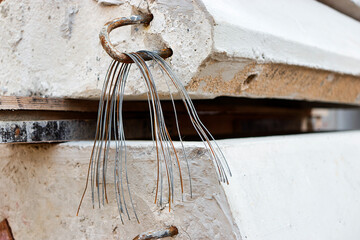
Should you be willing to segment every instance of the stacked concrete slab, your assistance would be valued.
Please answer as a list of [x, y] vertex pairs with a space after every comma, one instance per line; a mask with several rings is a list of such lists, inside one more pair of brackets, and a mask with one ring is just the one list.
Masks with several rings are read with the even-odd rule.
[[[1, 3], [0, 22], [2, 29], [0, 40], [1, 83], [0, 94], [5, 95], [83, 98], [98, 98], [107, 69], [111, 59], [104, 51], [99, 43], [98, 34], [104, 23], [114, 18], [147, 12], [153, 14], [154, 18], [149, 27], [138, 26], [128, 27], [113, 31], [111, 38], [119, 51], [129, 52], [143, 49], [152, 50], [168, 47], [173, 49], [174, 55], [168, 60], [175, 72], [195, 98], [211, 98], [225, 95], [229, 96], [264, 97], [290, 99], [298, 99], [359, 104], [360, 92], [359, 80], [360, 48], [358, 41], [360, 37], [359, 22], [336, 11], [318, 2], [297, 0], [290, 3], [284, 0], [273, 3], [264, 0], [248, 1], [179, 1], [172, 3], [165, 1], [139, 1], [80, 1], [50, 2], [46, 3], [29, 1], [17, 2], [5, 1]], [[127, 98], [142, 100], [145, 96], [146, 89], [134, 66], [126, 92]], [[158, 71], [156, 75], [159, 85], [158, 89], [161, 95], [168, 96], [167, 86]]]

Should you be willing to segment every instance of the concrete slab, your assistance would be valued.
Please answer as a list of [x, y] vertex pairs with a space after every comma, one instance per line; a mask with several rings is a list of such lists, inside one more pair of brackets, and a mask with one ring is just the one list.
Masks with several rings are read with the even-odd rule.
[[[113, 195], [110, 188], [110, 203], [102, 209], [92, 209], [89, 192], [78, 217], [74, 216], [83, 189], [91, 146], [91, 142], [75, 142], [63, 144], [41, 145], [0, 145], [2, 153], [0, 160], [0, 192], [2, 196], [0, 203], [0, 218], [8, 218], [15, 239], [61, 239], [65, 238], [82, 239], [131, 239], [139, 233], [172, 225], [178, 226], [180, 233], [175, 239], [249, 239], [253, 240], [290, 239], [358, 239], [360, 235], [358, 226], [360, 211], [359, 204], [360, 200], [359, 153], [360, 131], [348, 132], [236, 139], [219, 141], [234, 175], [230, 180], [230, 185], [223, 185], [225, 191], [218, 185], [213, 166], [200, 143], [187, 143], [186, 148], [190, 156], [193, 175], [194, 198], [190, 198], [187, 191], [183, 203], [179, 194], [175, 196], [174, 210], [169, 213], [166, 207], [161, 209], [153, 203], [156, 174], [155, 169], [155, 155], [151, 142], [129, 142], [130, 181], [141, 224], [137, 224], [134, 219], [121, 225]], [[109, 177], [111, 187], [113, 178]], [[187, 180], [185, 190], [189, 189]]]
[[109, 201], [102, 209], [92, 208], [90, 191], [86, 196], [78, 217], [76, 215], [77, 208], [85, 185], [89, 157], [92, 146], [92, 142], [71, 142], [73, 143], [56, 144], [0, 145], [1, 154], [0, 159], [0, 219], [6, 218], [9, 222], [15, 239], [132, 239], [139, 234], [152, 230], [160, 230], [174, 224], [180, 232], [175, 239], [240, 239], [239, 233], [233, 219], [223, 190], [217, 180], [215, 170], [207, 154], [200, 144], [186, 144], [186, 149], [191, 162], [193, 189], [193, 199], [189, 195], [189, 183], [185, 177], [185, 190], [184, 201], [181, 200], [180, 184], [176, 185], [175, 198], [172, 212], [168, 211], [168, 204], [161, 208], [154, 203], [156, 182], [156, 153], [151, 142], [128, 142], [129, 179], [131, 186], [132, 193], [140, 224], [135, 221], [134, 214], [130, 211], [131, 221], [125, 219], [125, 225], [121, 224], [115, 199], [111, 161], [109, 165], [108, 187]]
[[[99, 42], [98, 34], [104, 23], [113, 18], [146, 12], [150, 12], [155, 16], [149, 27], [126, 27], [114, 31], [111, 35], [112, 40], [120, 51], [135, 51], [141, 49], [152, 50], [167, 47], [173, 48], [174, 55], [168, 60], [175, 72], [195, 98], [213, 98], [217, 96], [239, 96], [256, 98], [276, 98], [360, 104], [360, 83], [359, 79], [360, 49], [360, 23], [316, 1], [290, 1], [280, 0], [271, 3], [265, 0], [250, 1], [241, 1], [229, 0], [220, 2], [211, 0], [195, 1], [182, 0], [175, 3], [163, 0], [151, 1], [130, 1], [69, 1], [53, 3], [44, 3], [37, 1], [22, 2], [4, 1], [0, 3], [0, 24], [2, 28], [0, 52], [0, 61], [2, 66], [0, 70], [1, 95], [64, 97], [77, 98], [98, 98], [107, 67], [111, 60], [103, 50]], [[131, 74], [126, 92], [127, 98], [138, 99], [146, 99], [146, 87], [135, 69]], [[168, 89], [159, 71], [154, 71], [160, 95], [168, 98]]]
[[234, 175], [230, 185], [224, 187], [232, 213], [241, 232], [242, 239], [260, 240], [285, 239], [360, 239], [360, 230], [357, 224], [360, 220], [360, 164], [359, 160], [360, 150], [360, 131], [348, 132], [300, 135], [288, 136], [241, 139], [221, 141], [222, 145]]

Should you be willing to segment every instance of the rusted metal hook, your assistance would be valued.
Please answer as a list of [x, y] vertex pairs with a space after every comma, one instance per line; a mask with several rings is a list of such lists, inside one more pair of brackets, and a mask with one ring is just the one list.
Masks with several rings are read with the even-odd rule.
[[[125, 63], [133, 63], [132, 59], [123, 53], [119, 52], [114, 46], [111, 42], [109, 37], [109, 33], [114, 29], [122, 26], [140, 24], [149, 24], [153, 18], [153, 14], [148, 14], [144, 15], [135, 15], [128, 18], [125, 17], [121, 18], [117, 18], [113, 20], [106, 23], [100, 32], [99, 37], [102, 45], [104, 49], [114, 60]], [[173, 53], [171, 48], [167, 48], [159, 50], [153, 52], [155, 52], [164, 59], [170, 57]], [[138, 52], [145, 61], [152, 59], [144, 53]]]
[[158, 239], [168, 237], [172, 237], [178, 234], [178, 228], [175, 226], [170, 226], [166, 228], [166, 229], [158, 231], [151, 231], [139, 234], [132, 240], [145, 240]]

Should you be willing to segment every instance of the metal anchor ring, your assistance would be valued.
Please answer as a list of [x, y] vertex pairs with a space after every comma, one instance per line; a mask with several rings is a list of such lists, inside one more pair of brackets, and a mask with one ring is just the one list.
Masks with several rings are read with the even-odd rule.
[[[126, 18], [127, 17], [117, 18], [106, 23], [100, 32], [99, 37], [102, 45], [104, 49], [114, 60], [125, 63], [133, 63], [132, 59], [123, 53], [117, 50], [111, 42], [109, 37], [109, 33], [114, 29], [122, 26], [140, 24], [149, 24], [153, 18], [153, 14], [148, 14], [146, 15], [136, 15]], [[170, 57], [173, 53], [171, 48], [166, 48], [159, 50], [153, 52], [155, 52], [164, 59]], [[148, 55], [142, 52], [137, 53], [146, 61], [151, 59]]]

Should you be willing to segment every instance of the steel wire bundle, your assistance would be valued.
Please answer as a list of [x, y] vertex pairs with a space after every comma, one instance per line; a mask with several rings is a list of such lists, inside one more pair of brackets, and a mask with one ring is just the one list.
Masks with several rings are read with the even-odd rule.
[[[138, 67], [146, 85], [151, 127], [152, 138], [156, 151], [157, 164], [155, 202], [162, 206], [164, 202], [163, 198], [164, 184], [167, 184], [169, 211], [174, 200], [174, 172], [173, 165], [178, 167], [181, 193], [184, 194], [184, 186], [179, 154], [177, 152], [166, 125], [157, 88], [149, 67], [142, 56], [146, 56], [158, 65], [165, 78], [171, 81], [166, 82], [172, 102], [176, 123], [176, 128], [185, 161], [188, 174], [190, 189], [190, 193], [192, 197], [192, 189], [190, 165], [189, 160], [186, 154], [180, 131], [174, 100], [170, 87], [172, 84], [178, 92], [189, 116], [191, 123], [197, 132], [216, 168], [216, 172], [219, 182], [228, 183], [227, 173], [231, 177], [231, 172], [224, 156], [214, 138], [201, 121], [191, 100], [189, 95], [179, 79], [175, 75], [166, 62], [155, 52], [143, 51], [132, 53], [125, 53], [134, 63]], [[92, 204], [94, 208], [97, 201], [100, 207], [108, 202], [107, 175], [110, 145], [115, 143], [115, 152], [113, 173], [114, 177], [114, 188], [120, 219], [124, 224], [123, 215], [124, 213], [130, 221], [129, 207], [125, 197], [125, 189], [136, 219], [139, 221], [134, 205], [129, 184], [128, 169], [127, 171], [128, 162], [127, 149], [123, 123], [123, 109], [124, 93], [128, 76], [132, 63], [122, 63], [113, 59], [108, 69], [102, 91], [99, 105], [95, 140], [91, 154], [85, 189], [81, 199], [77, 213], [78, 214], [90, 181]]]

